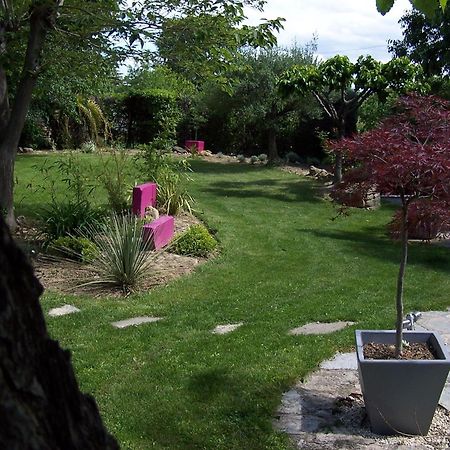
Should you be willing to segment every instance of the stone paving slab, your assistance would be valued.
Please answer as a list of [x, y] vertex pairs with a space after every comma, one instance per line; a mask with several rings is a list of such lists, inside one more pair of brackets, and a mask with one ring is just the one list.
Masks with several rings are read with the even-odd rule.
[[64, 306], [51, 309], [48, 313], [49, 316], [53, 317], [57, 317], [75, 313], [80, 311], [78, 308], [72, 305], [64, 305]]
[[335, 370], [345, 369], [348, 370], [357, 370], [357, 358], [355, 352], [348, 353], [338, 353], [330, 360], [325, 361], [320, 364], [320, 369]]
[[162, 320], [162, 318], [160, 317], [140, 316], [142, 317], [136, 317], [120, 321], [114, 322], [112, 324], [113, 327], [120, 329], [126, 328], [132, 326], [137, 326], [146, 323], [151, 323], [156, 322]]
[[327, 334], [335, 332], [343, 329], [349, 326], [354, 325], [354, 322], [349, 322], [339, 321], [341, 322], [323, 323], [319, 322], [309, 323], [299, 327], [290, 330], [289, 333], [291, 335], [312, 335]]
[[219, 325], [214, 328], [211, 332], [214, 334], [222, 335], [227, 334], [234, 331], [243, 325], [243, 322], [239, 322], [241, 323], [227, 324]]

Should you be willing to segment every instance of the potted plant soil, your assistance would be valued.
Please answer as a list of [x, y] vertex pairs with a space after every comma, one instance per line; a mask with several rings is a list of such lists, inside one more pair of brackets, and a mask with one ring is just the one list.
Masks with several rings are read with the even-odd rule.
[[408, 245], [411, 211], [424, 200], [435, 221], [437, 212], [442, 216], [442, 221], [448, 222], [450, 215], [450, 103], [434, 96], [424, 97], [412, 94], [399, 100], [395, 114], [375, 129], [360, 135], [329, 144], [331, 151], [345, 153], [347, 160], [351, 161], [353, 168], [346, 173], [342, 183], [336, 187], [339, 198], [339, 190], [348, 190], [349, 185], [362, 192], [375, 186], [385, 195], [398, 195], [402, 203], [396, 217], [401, 248], [400, 264], [397, 281], [396, 304], [396, 331], [356, 331], [356, 340], [359, 376], [365, 404], [372, 430], [380, 434], [426, 435], [428, 431], [450, 368], [450, 359], [440, 337], [433, 332], [403, 331], [403, 290], [408, 253]]

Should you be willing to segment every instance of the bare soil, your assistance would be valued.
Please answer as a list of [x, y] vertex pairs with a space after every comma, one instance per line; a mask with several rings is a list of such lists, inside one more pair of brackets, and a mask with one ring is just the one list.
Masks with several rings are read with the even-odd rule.
[[[427, 343], [410, 343], [403, 345], [402, 356], [398, 359], [407, 360], [432, 360], [437, 359], [432, 348], [431, 349]], [[395, 346], [391, 345], [376, 343], [368, 343], [363, 347], [364, 357], [368, 359], [384, 360], [389, 359], [396, 359], [395, 352]]]

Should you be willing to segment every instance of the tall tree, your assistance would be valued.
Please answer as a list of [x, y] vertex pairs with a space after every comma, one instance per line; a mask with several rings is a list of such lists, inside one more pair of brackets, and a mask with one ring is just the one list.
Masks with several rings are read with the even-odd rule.
[[[143, 42], [153, 42], [158, 38], [165, 23], [186, 16], [213, 15], [220, 23], [222, 16], [237, 24], [242, 22], [245, 18], [243, 11], [245, 4], [262, 9], [265, 0], [218, 0], [214, 2], [203, 0], [146, 0], [130, 3], [124, 0], [100, 0], [93, 2], [84, 2], [80, 0], [18, 0], [0, 0], [0, 206], [10, 227], [15, 227], [13, 200], [13, 179], [15, 154], [38, 75], [42, 69], [42, 56], [47, 36], [61, 33], [61, 40], [68, 36], [76, 36], [82, 40], [90, 39], [94, 43], [103, 36], [108, 36], [112, 49], [119, 54], [134, 55], [138, 53], [149, 53]], [[14, 61], [14, 66], [22, 67], [18, 83], [11, 106], [8, 91], [8, 79], [5, 63], [9, 51], [13, 43], [23, 38], [27, 41], [23, 57]], [[279, 21], [262, 24], [252, 29], [270, 43], [274, 39], [271, 30], [279, 25]], [[219, 51], [214, 56], [219, 60], [223, 56]], [[123, 39], [127, 39], [128, 45], [122, 45]]]
[[439, 9], [433, 18], [429, 18], [424, 14], [414, 10], [408, 12], [401, 18], [399, 22], [402, 28], [403, 39], [389, 41], [389, 51], [396, 57], [407, 56], [413, 61], [421, 65], [426, 76], [450, 74], [450, 11], [448, 8], [443, 12]]
[[[445, 10], [447, 6], [448, 0], [410, 0], [410, 2], [415, 9], [423, 13], [429, 17], [433, 17], [437, 9]], [[379, 12], [383, 15], [390, 11], [394, 4], [396, 0], [376, 0], [376, 5]]]
[[[369, 56], [360, 56], [356, 63], [352, 63], [346, 56], [337, 55], [315, 66], [294, 66], [285, 73], [280, 80], [280, 89], [283, 95], [290, 95], [293, 91], [301, 94], [312, 93], [325, 113], [332, 121], [334, 138], [339, 139], [345, 136], [349, 117], [357, 112], [363, 103], [376, 94], [382, 100], [386, 99], [389, 91], [401, 93], [422, 87], [421, 78], [423, 72], [406, 58], [394, 59], [387, 63], [382, 63]], [[336, 152], [334, 179], [336, 183], [341, 181], [343, 157], [340, 153]]]

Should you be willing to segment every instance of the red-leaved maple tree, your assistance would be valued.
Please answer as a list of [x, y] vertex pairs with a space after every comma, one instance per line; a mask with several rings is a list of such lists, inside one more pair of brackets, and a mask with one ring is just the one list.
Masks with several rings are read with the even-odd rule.
[[[396, 332], [396, 357], [402, 356], [403, 289], [408, 247], [408, 229], [410, 217], [409, 213], [425, 202], [428, 208], [421, 207], [421, 211], [430, 211], [435, 221], [437, 213], [442, 216], [442, 223], [450, 223], [450, 102], [434, 96], [422, 96], [411, 94], [399, 100], [395, 114], [387, 119], [377, 128], [362, 134], [328, 143], [332, 152], [342, 152], [352, 167], [345, 173], [342, 183], [336, 187], [335, 199], [345, 199], [349, 191], [364, 194], [375, 189], [386, 195], [398, 195], [402, 206], [398, 214], [402, 253], [397, 285], [396, 305], [397, 309]], [[427, 221], [426, 213], [421, 219]]]

